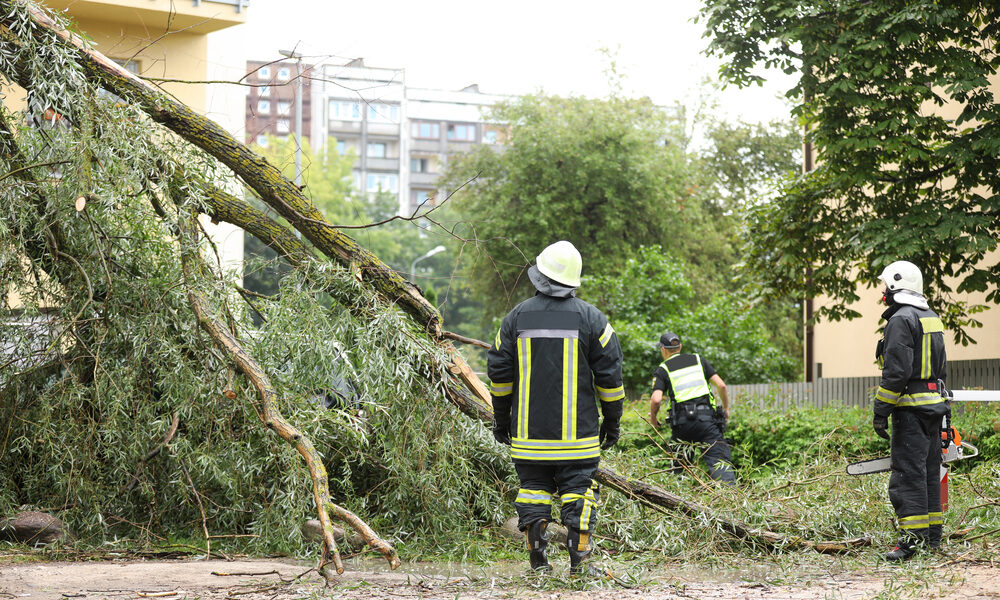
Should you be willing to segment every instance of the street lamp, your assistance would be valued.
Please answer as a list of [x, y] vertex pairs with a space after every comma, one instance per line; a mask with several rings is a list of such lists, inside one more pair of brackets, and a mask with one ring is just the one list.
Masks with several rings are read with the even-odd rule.
[[415, 281], [415, 268], [417, 263], [422, 260], [441, 252], [446, 250], [445, 246], [439, 245], [429, 251], [423, 255], [413, 260], [411, 264], [411, 282]]
[[295, 116], [295, 141], [296, 145], [295, 164], [295, 172], [294, 183], [301, 188], [301, 173], [302, 151], [301, 145], [302, 131], [302, 90], [301, 63], [302, 55], [294, 50], [278, 50], [279, 54], [288, 58], [295, 59], [297, 67], [296, 72]]

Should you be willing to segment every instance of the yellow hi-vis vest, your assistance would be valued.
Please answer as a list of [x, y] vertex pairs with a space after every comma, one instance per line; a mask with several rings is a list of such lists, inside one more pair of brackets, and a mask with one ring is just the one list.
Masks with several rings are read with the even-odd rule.
[[661, 365], [667, 373], [672, 388], [674, 400], [677, 404], [707, 396], [711, 405], [715, 407], [715, 402], [710, 392], [709, 384], [704, 375], [704, 370], [701, 363], [700, 356], [694, 354], [696, 361], [694, 365], [671, 370], [670, 365], [671, 360], [680, 354], [665, 361]]

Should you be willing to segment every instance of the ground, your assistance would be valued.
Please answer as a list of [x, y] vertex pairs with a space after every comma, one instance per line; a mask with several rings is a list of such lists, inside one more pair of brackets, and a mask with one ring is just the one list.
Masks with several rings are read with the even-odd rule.
[[156, 598], [165, 600], [204, 599], [278, 600], [304, 598], [370, 599], [375, 598], [454, 599], [471, 598], [624, 599], [850, 599], [912, 597], [972, 600], [1000, 598], [1000, 565], [963, 562], [930, 566], [932, 574], [919, 585], [898, 585], [896, 567], [886, 565], [864, 573], [799, 574], [789, 583], [755, 583], [752, 569], [741, 573], [672, 570], [650, 574], [632, 588], [619, 585], [567, 583], [558, 569], [554, 578], [526, 576], [520, 563], [474, 566], [411, 563], [391, 572], [375, 561], [347, 562], [347, 570], [327, 587], [308, 563], [288, 560], [145, 560], [14, 563], [0, 555], [0, 598], [36, 600]]

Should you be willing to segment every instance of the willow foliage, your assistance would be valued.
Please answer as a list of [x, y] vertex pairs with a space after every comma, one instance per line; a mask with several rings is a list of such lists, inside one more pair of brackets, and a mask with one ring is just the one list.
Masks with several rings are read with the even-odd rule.
[[[140, 110], [87, 83], [73, 57], [33, 23], [20, 3], [2, 2], [16, 22], [0, 47], [3, 105], [14, 104], [22, 92], [13, 82], [28, 84], [26, 108], [18, 113], [0, 107], [8, 130], [0, 133], [0, 286], [0, 515], [24, 506], [57, 510], [82, 540], [93, 543], [123, 537], [151, 540], [201, 538], [203, 525], [212, 536], [232, 536], [256, 549], [302, 549], [297, 526], [315, 512], [308, 471], [296, 452], [260, 424], [254, 391], [199, 327], [185, 297], [187, 286], [195, 286], [268, 372], [282, 399], [281, 411], [314, 442], [326, 459], [334, 501], [400, 538], [437, 536], [499, 520], [510, 467], [487, 433], [443, 401], [444, 366], [436, 372], [413, 356], [442, 353], [396, 308], [379, 301], [346, 269], [317, 259], [286, 275], [273, 299], [242, 297], [237, 293], [238, 274], [224, 270], [211, 244], [201, 250], [209, 269], [195, 281], [183, 280], [176, 226], [180, 213], [199, 208], [198, 187], [182, 182], [207, 179], [235, 189], [216, 161], [151, 122]], [[326, 410], [318, 398], [335, 377], [351, 377], [361, 398], [359, 405]], [[258, 328], [250, 320], [250, 302], [265, 319]], [[178, 207], [166, 186], [177, 185], [184, 191]], [[168, 445], [161, 446], [176, 415], [179, 425]]]

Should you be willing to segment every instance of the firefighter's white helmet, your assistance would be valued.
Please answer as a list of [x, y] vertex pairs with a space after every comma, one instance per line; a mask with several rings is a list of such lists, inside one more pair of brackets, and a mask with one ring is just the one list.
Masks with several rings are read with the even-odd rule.
[[927, 304], [923, 294], [923, 279], [919, 268], [913, 263], [906, 261], [895, 261], [887, 266], [879, 276], [897, 303], [913, 305], [922, 308], [927, 308]]
[[582, 259], [580, 253], [571, 242], [562, 240], [548, 246], [536, 257], [536, 265], [540, 273], [559, 283], [571, 287], [579, 287], [581, 282], [580, 277], [582, 269]]

